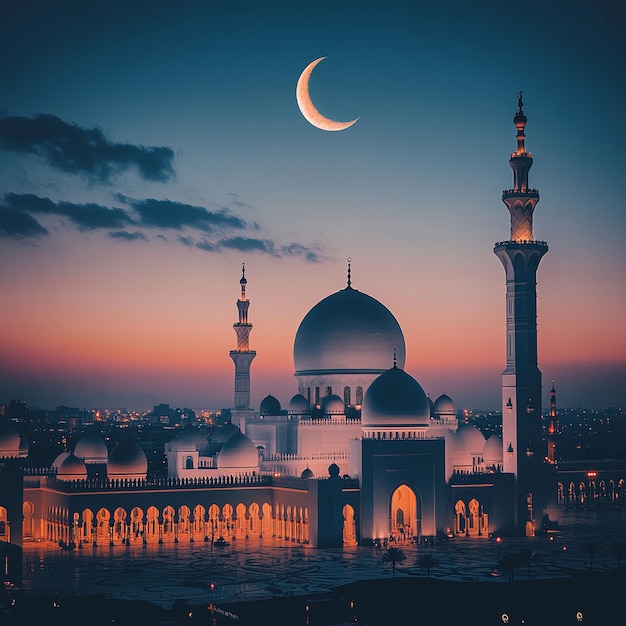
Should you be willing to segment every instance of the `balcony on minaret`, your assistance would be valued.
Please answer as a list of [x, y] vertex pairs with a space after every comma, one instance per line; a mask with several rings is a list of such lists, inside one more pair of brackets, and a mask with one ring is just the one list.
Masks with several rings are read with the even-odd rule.
[[539, 197], [539, 193], [537, 189], [527, 189], [523, 191], [514, 189], [507, 189], [502, 192], [502, 199], [504, 202], [507, 198], [520, 197]]

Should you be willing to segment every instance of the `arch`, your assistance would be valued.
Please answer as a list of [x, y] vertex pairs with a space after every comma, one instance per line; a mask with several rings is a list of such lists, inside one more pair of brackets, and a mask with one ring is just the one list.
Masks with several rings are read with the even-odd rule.
[[22, 540], [34, 539], [34, 514], [35, 508], [33, 503], [29, 501], [24, 501], [22, 509], [23, 514], [22, 533]]
[[85, 543], [89, 543], [94, 541], [94, 536], [97, 531], [97, 523], [94, 514], [92, 510], [87, 508], [82, 511], [81, 515], [82, 521], [82, 541]]
[[355, 392], [355, 404], [357, 408], [360, 408], [363, 402], [363, 387], [361, 386], [357, 386]]
[[238, 503], [235, 510], [236, 517], [234, 521], [233, 528], [233, 536], [238, 537], [249, 537], [248, 528], [248, 524], [249, 520], [246, 506], [242, 503]]
[[103, 541], [109, 538], [111, 529], [110, 526], [110, 521], [111, 515], [108, 509], [104, 508], [100, 508], [96, 514], [97, 525], [96, 538], [97, 541]]
[[164, 541], [169, 540], [173, 541], [176, 537], [174, 520], [175, 514], [175, 510], [170, 504], [164, 507], [162, 514], [162, 532], [160, 540]]
[[346, 545], [357, 545], [356, 526], [354, 509], [351, 505], [347, 504], [343, 507], [343, 543]]
[[344, 403], [346, 406], [350, 406], [351, 402], [351, 390], [349, 386], [345, 386], [343, 390], [343, 395]]
[[115, 539], [126, 541], [126, 525], [127, 513], [125, 509], [119, 507], [114, 510], [114, 529], [113, 531]]
[[390, 524], [390, 535], [394, 540], [405, 541], [411, 541], [414, 537], [418, 539], [421, 534], [421, 503], [418, 494], [410, 487], [405, 483], [401, 483], [393, 492], [391, 497]]
[[268, 535], [273, 536], [272, 517], [272, 508], [269, 503], [265, 502], [261, 508], [262, 513], [261, 524], [261, 535]]
[[144, 532], [143, 525], [143, 511], [140, 507], [135, 507], [131, 509], [129, 519], [129, 530], [130, 538], [138, 539], [143, 536]]
[[462, 500], [458, 500], [455, 504], [454, 531], [455, 534], [465, 534], [466, 530], [466, 508], [465, 504]]
[[160, 525], [159, 521], [160, 513], [156, 506], [153, 505], [148, 507], [146, 514], [146, 518], [147, 522], [144, 531], [144, 541], [146, 542], [158, 541], [160, 538]]
[[178, 536], [184, 535], [185, 537], [189, 536], [191, 531], [190, 526], [190, 521], [191, 513], [190, 508], [186, 505], [181, 505], [178, 509]]
[[186, 456], [185, 459], [185, 469], [194, 469], [194, 465], [193, 458], [192, 456]]
[[557, 484], [557, 501], [558, 505], [563, 506], [565, 503], [565, 498], [564, 487], [563, 483], [559, 481]]
[[488, 536], [488, 515], [484, 513], [484, 507], [477, 499], [473, 498], [468, 503], [469, 514], [467, 520], [466, 534], [478, 536]]
[[223, 506], [221, 511], [220, 528], [219, 536], [221, 537], [232, 536], [233, 528], [233, 512], [234, 510], [231, 504], [228, 503]]
[[206, 539], [208, 538], [207, 533], [206, 526], [208, 518], [206, 514], [206, 508], [200, 504], [197, 504], [193, 510], [193, 531], [194, 535], [202, 535]]
[[0, 505], [0, 540], [10, 542], [10, 529], [8, 519], [8, 512], [6, 508]]

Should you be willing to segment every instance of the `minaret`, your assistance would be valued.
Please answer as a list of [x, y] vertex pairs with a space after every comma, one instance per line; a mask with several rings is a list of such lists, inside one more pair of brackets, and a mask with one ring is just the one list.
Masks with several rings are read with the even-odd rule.
[[553, 379], [550, 394], [550, 410], [548, 427], [547, 431], [548, 435], [547, 439], [548, 443], [548, 460], [553, 463], [555, 462], [556, 443], [556, 436], [558, 433], [559, 428], [556, 407], [556, 391]]
[[246, 296], [246, 289], [247, 281], [245, 277], [245, 264], [242, 265], [242, 276], [240, 280], [241, 292], [240, 299], [237, 300], [238, 316], [238, 322], [233, 325], [235, 331], [237, 336], [237, 349], [230, 351], [230, 355], [235, 365], [235, 378], [234, 397], [235, 409], [249, 409], [250, 401], [250, 366], [257, 352], [249, 349], [249, 335], [252, 328], [252, 324], [248, 323], [248, 315], [249, 301]]
[[517, 150], [511, 154], [509, 163], [513, 171], [514, 187], [503, 192], [502, 199], [510, 212], [511, 222], [511, 239], [495, 244], [494, 251], [503, 264], [506, 276], [506, 368], [502, 374], [502, 431], [504, 450], [504, 471], [516, 475], [516, 505], [515, 518], [518, 531], [533, 532], [535, 516], [541, 515], [545, 502], [541, 487], [542, 468], [546, 454], [545, 444], [542, 440], [541, 403], [542, 383], [537, 357], [536, 284], [536, 272], [541, 259], [548, 249], [547, 243], [533, 239], [532, 215], [539, 198], [538, 190], [529, 188], [528, 175], [534, 160], [525, 147], [525, 128], [527, 119], [523, 111], [522, 91], [518, 95], [518, 111], [513, 119], [517, 130]]

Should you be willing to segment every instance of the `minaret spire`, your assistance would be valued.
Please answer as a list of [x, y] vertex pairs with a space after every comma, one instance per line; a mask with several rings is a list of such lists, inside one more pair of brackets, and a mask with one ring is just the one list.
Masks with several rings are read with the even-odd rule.
[[347, 257], [347, 289], [351, 289], [351, 261], [352, 261], [351, 257]]
[[513, 188], [503, 191], [502, 199], [510, 212], [511, 220], [511, 241], [533, 241], [533, 225], [532, 220], [535, 207], [539, 200], [538, 190], [529, 188], [529, 172], [533, 164], [532, 154], [526, 151], [525, 142], [525, 130], [527, 119], [523, 110], [523, 92], [519, 91], [518, 96], [518, 110], [513, 119], [517, 132], [517, 150], [511, 154], [509, 163], [514, 175]]
[[538, 190], [528, 187], [528, 174], [533, 162], [531, 155], [525, 148], [525, 129], [527, 121], [523, 108], [522, 92], [518, 92], [518, 110], [513, 119], [517, 132], [517, 150], [511, 154], [509, 163], [513, 171], [513, 188], [503, 192], [502, 199], [509, 211], [511, 220], [511, 239], [495, 244], [494, 251], [504, 266], [506, 277], [506, 367], [502, 374], [502, 435], [507, 448], [504, 458], [504, 471], [515, 475], [517, 488], [516, 507], [516, 526], [519, 531], [534, 532], [535, 515], [541, 515], [545, 500], [541, 485], [547, 482], [542, 476], [543, 461], [547, 451], [542, 435], [542, 412], [541, 408], [542, 384], [537, 355], [537, 304], [536, 275], [539, 264], [548, 247], [546, 243], [533, 239], [532, 218], [534, 209], [539, 200]]
[[238, 322], [233, 325], [235, 331], [237, 336], [237, 349], [230, 351], [230, 356], [235, 365], [235, 391], [234, 396], [235, 408], [244, 409], [249, 409], [250, 401], [250, 366], [257, 352], [249, 349], [249, 336], [252, 329], [252, 324], [248, 322], [248, 311], [250, 303], [246, 296], [246, 292], [247, 280], [245, 276], [245, 264], [242, 264], [242, 276], [240, 280], [241, 296], [237, 301], [238, 317]]

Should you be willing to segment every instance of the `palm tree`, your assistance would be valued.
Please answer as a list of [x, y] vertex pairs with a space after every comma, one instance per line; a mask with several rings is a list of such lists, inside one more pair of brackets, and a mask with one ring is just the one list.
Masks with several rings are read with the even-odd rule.
[[507, 553], [502, 556], [499, 560], [498, 565], [500, 569], [507, 573], [509, 583], [510, 582], [514, 582], [515, 576], [515, 572], [516, 568], [520, 565], [520, 557], [518, 553]]
[[392, 566], [392, 570], [393, 576], [395, 579], [395, 573], [396, 565], [405, 561], [407, 557], [401, 548], [391, 547], [382, 555], [382, 559], [384, 564], [390, 563]]
[[590, 541], [583, 546], [582, 550], [590, 555], [590, 571], [593, 572], [593, 561], [594, 553], [599, 550], [600, 546], [599, 542], [594, 541]]
[[427, 577], [430, 578], [431, 574], [431, 570], [439, 565], [439, 561], [435, 558], [433, 554], [426, 553], [418, 555], [417, 562], [418, 567], [422, 570], [427, 570]]
[[626, 556], [626, 542], [620, 541], [621, 542], [616, 542], [611, 545], [611, 552], [617, 557], [618, 563], [618, 569], [621, 569], [621, 564], [622, 558]]

